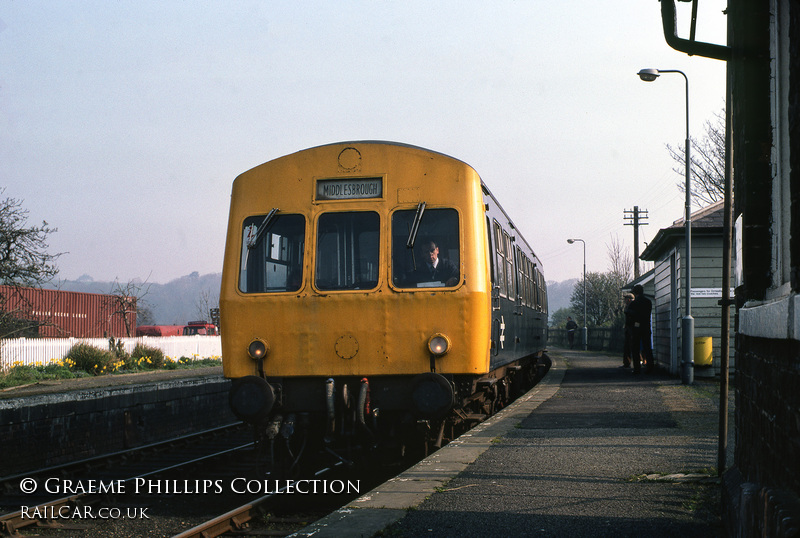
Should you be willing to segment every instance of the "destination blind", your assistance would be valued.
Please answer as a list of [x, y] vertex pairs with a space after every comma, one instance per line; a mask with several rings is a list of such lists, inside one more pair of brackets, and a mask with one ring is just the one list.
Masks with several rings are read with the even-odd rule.
[[317, 200], [330, 200], [363, 199], [382, 198], [382, 178], [352, 178], [346, 179], [317, 180], [316, 196]]

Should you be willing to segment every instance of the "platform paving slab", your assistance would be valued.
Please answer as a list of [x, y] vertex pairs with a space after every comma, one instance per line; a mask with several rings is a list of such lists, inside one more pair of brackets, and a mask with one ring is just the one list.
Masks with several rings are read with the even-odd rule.
[[557, 350], [550, 353], [554, 365], [540, 384], [509, 407], [407, 471], [296, 534], [300, 536], [546, 536], [716, 536], [722, 533], [715, 514], [702, 509], [717, 489], [714, 467], [717, 458], [718, 388], [712, 381], [682, 386], [679, 380], [660, 373], [636, 375], [620, 367], [619, 357], [583, 351]]

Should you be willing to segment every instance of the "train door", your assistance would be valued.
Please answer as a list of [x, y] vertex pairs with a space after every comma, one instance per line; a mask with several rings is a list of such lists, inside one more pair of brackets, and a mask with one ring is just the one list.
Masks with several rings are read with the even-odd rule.
[[505, 321], [501, 305], [503, 298], [507, 297], [507, 281], [505, 267], [504, 241], [503, 232], [498, 222], [494, 221], [488, 228], [489, 237], [493, 239], [490, 243], [490, 257], [493, 261], [492, 266], [493, 270], [492, 289], [492, 332], [492, 355], [497, 357], [504, 348], [505, 332]]
[[494, 356], [498, 355], [499, 345], [499, 320], [497, 314], [499, 310], [499, 290], [497, 265], [495, 251], [495, 246], [496, 242], [493, 238], [493, 229], [491, 220], [487, 215], [486, 220], [487, 252], [489, 260], [491, 295], [491, 336], [490, 353]]
[[523, 309], [525, 286], [523, 263], [524, 259], [521, 249], [514, 242], [514, 238], [510, 237], [511, 242], [513, 264], [512, 269], [515, 281], [515, 291], [513, 305], [513, 350], [518, 351], [524, 346], [525, 332]]
[[519, 289], [516, 266], [514, 239], [509, 233], [503, 230], [503, 235], [505, 246], [505, 261], [507, 285], [507, 305], [504, 314], [505, 336], [504, 349], [511, 352], [515, 352], [520, 328], [520, 318], [517, 314], [518, 291]]

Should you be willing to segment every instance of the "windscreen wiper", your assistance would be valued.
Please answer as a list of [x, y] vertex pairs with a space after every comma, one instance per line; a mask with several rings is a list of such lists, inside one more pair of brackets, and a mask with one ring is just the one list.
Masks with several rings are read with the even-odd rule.
[[273, 222], [276, 214], [279, 212], [279, 208], [272, 208], [272, 210], [267, 214], [258, 227], [256, 235], [249, 240], [247, 244], [248, 251], [254, 249], [258, 244], [263, 236], [265, 232]]
[[426, 202], [420, 202], [417, 207], [413, 222], [410, 230], [406, 245], [407, 248], [412, 249], [414, 248], [414, 246], [419, 228], [426, 206]]

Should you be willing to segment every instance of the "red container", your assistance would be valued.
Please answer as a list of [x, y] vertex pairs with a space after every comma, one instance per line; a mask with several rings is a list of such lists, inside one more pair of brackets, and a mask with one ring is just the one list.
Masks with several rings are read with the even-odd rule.
[[[38, 335], [42, 337], [69, 337], [88, 338], [133, 336], [136, 328], [136, 297], [125, 297], [123, 302], [119, 296], [45, 289], [17, 287], [0, 285], [0, 310], [3, 314], [30, 321], [33, 326], [38, 325]], [[126, 327], [130, 327], [130, 336]]]
[[180, 325], [143, 325], [136, 328], [136, 336], [152, 336], [156, 337], [173, 336], [178, 336], [182, 334], [184, 326]]

